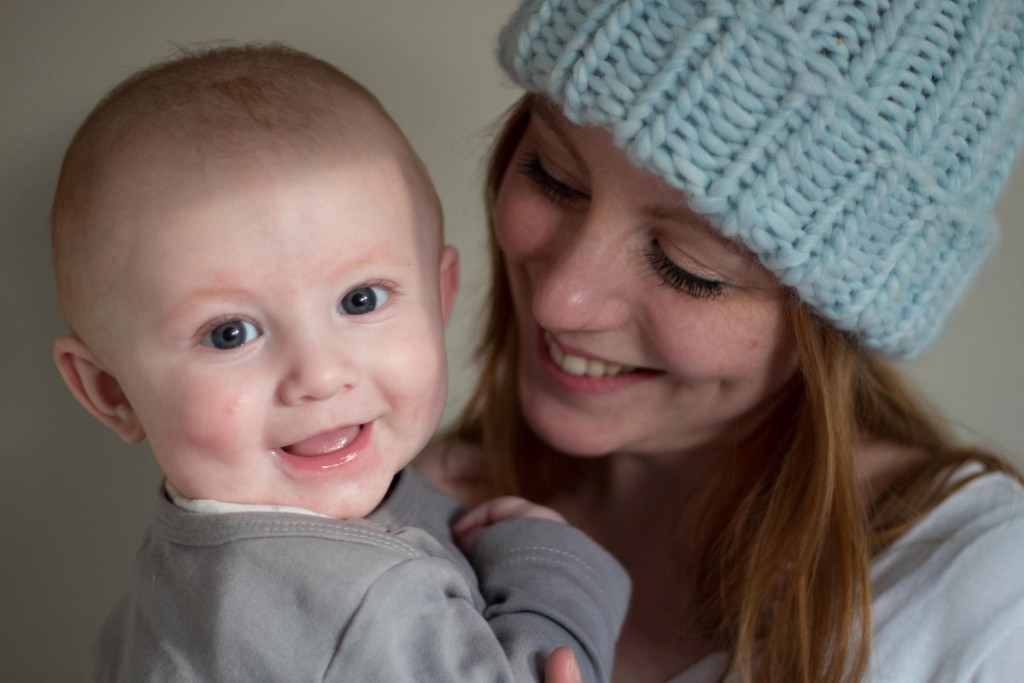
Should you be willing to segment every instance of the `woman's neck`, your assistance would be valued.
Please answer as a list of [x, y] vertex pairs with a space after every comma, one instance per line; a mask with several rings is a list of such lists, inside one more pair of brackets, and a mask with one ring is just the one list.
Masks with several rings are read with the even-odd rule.
[[575, 485], [570, 489], [564, 488], [545, 501], [615, 555], [628, 571], [634, 584], [631, 605], [617, 649], [615, 681], [665, 681], [717, 649], [700, 632], [694, 620], [694, 593], [691, 566], [697, 551], [690, 541], [694, 538], [693, 525], [700, 515], [695, 506], [702, 485], [707, 479], [709, 465], [719, 459], [715, 455], [693, 452], [671, 458], [612, 453], [599, 459], [573, 458], [564, 466], [571, 467]]

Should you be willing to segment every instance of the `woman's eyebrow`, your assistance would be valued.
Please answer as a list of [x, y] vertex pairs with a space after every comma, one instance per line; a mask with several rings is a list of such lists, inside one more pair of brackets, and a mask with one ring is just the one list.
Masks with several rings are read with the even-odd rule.
[[[667, 189], [674, 193], [680, 193], [681, 199], [672, 198], [666, 205], [657, 204], [649, 206], [642, 213], [652, 219], [688, 224], [699, 229], [731, 252], [749, 259], [754, 259], [753, 253], [741, 243], [723, 236], [715, 227], [713, 219], [692, 209], [686, 201], [685, 192], [676, 188], [671, 188], [666, 185]], [[549, 131], [556, 137], [577, 164], [582, 168], [586, 168], [582, 157], [565, 128], [565, 119], [554, 104], [544, 99], [539, 99], [532, 108], [531, 115], [535, 115], [541, 127]]]
[[572, 158], [575, 163], [582, 167], [586, 166], [576, 146], [564, 128], [563, 118], [549, 101], [540, 100], [534, 104], [530, 115], [535, 115], [542, 127], [553, 133]]
[[[698, 230], [721, 245], [729, 251], [747, 258], [754, 258], [752, 252], [741, 243], [722, 235], [715, 226], [712, 217], [695, 211], [685, 203], [668, 206], [654, 205], [647, 208], [643, 213], [648, 217], [657, 220], [684, 223]], [[681, 190], [674, 190], [681, 193]]]

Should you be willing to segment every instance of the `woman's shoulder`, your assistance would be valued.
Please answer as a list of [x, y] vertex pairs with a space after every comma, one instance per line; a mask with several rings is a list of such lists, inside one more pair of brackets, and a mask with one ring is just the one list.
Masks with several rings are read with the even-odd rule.
[[[935, 562], [937, 568], [950, 567], [950, 561], [957, 556], [962, 563], [980, 568], [993, 559], [1015, 557], [1024, 562], [1024, 485], [1014, 477], [1002, 472], [985, 471], [981, 464], [967, 462], [953, 474], [953, 484], [960, 484], [948, 497], [914, 524], [905, 534], [879, 556], [874, 563], [876, 577], [884, 576], [889, 565], [899, 566], [901, 558], [916, 558], [911, 565], [920, 567], [929, 562]], [[1024, 571], [1018, 577], [1024, 586]]]
[[[1016, 645], [1024, 635], [1024, 535], [1024, 485], [1004, 473], [983, 473], [980, 466], [968, 464], [959, 469], [955, 476], [967, 478], [966, 483], [927, 515], [874, 561], [872, 566], [874, 638], [873, 669], [896, 674], [892, 680], [1012, 680], [998, 677], [1024, 668], [1024, 651]], [[947, 676], [954, 668], [960, 672], [953, 677]], [[991, 676], [976, 678], [982, 670]]]
[[477, 444], [452, 438], [443, 438], [430, 443], [413, 462], [413, 466], [419, 474], [436, 487], [454, 497], [467, 508], [471, 508], [493, 496], [493, 486], [482, 447]]
[[[986, 470], [981, 463], [969, 462], [960, 466], [952, 475], [952, 484], [960, 486], [931, 512], [926, 515], [895, 545], [912, 548], [920, 546], [949, 545], [977, 548], [977, 541], [991, 534], [1024, 534], [1024, 485], [1014, 477], [1004, 472]], [[1017, 547], [1024, 556], [1024, 542]]]

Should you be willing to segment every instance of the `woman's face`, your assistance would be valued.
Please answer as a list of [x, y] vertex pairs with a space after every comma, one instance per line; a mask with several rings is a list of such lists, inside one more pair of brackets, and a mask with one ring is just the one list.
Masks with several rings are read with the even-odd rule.
[[598, 455], [615, 452], [673, 453], [709, 445], [721, 438], [736, 439], [761, 417], [758, 411], [796, 371], [796, 354], [785, 301], [788, 292], [745, 250], [717, 235], [706, 219], [688, 208], [684, 195], [654, 175], [633, 165], [602, 129], [574, 125], [544, 102], [536, 105], [500, 187], [494, 211], [495, 234], [506, 261], [520, 333], [519, 388], [522, 409], [537, 434], [555, 448], [575, 455]]

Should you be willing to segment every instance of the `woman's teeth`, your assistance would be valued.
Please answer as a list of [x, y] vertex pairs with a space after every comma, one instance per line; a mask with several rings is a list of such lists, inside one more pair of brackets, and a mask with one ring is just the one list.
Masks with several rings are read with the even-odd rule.
[[566, 373], [577, 376], [602, 377], [616, 376], [633, 372], [636, 368], [615, 363], [607, 362], [591, 358], [586, 358], [564, 352], [554, 341], [551, 336], [545, 333], [544, 338], [552, 358], [557, 366]]

